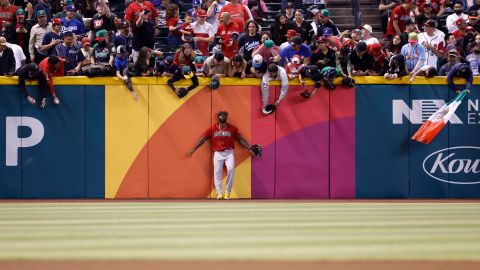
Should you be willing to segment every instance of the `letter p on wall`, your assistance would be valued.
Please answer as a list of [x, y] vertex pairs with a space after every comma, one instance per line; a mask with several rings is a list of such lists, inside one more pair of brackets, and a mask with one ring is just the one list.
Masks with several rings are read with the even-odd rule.
[[[37, 119], [32, 117], [25, 117], [7, 116], [6, 119], [6, 166], [18, 166], [18, 149], [24, 147], [22, 148], [30, 147], [34, 146], [41, 142], [44, 136], [44, 127], [42, 123]], [[19, 138], [19, 131], [18, 127], [23, 126], [31, 128], [31, 136], [24, 138]]]

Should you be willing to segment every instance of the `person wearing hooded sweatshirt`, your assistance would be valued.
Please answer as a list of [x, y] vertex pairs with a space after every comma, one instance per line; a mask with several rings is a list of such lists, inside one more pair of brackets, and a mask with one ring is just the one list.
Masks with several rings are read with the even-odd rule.
[[466, 80], [466, 88], [465, 88], [470, 94], [470, 90], [472, 86], [473, 78], [473, 73], [469, 65], [470, 64], [462, 63], [457, 63], [452, 67], [447, 76], [447, 79], [449, 90], [451, 90], [457, 94], [461, 91], [458, 86], [454, 83], [453, 79], [456, 77], [465, 78]]

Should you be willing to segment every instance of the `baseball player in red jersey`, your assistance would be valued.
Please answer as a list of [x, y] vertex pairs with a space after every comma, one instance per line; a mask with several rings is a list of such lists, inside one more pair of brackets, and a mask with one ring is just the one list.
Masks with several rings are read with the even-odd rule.
[[[233, 184], [235, 163], [235, 160], [233, 152], [235, 146], [234, 142], [236, 138], [242, 146], [248, 149], [257, 156], [261, 156], [261, 150], [257, 153], [256, 145], [252, 146], [246, 141], [235, 126], [227, 123], [228, 112], [222, 110], [218, 114], [218, 123], [207, 129], [193, 148], [189, 151], [188, 155], [191, 157], [196, 150], [210, 138], [212, 139], [212, 147], [214, 151], [213, 164], [214, 162], [214, 181], [217, 194], [217, 199], [229, 199]], [[227, 169], [227, 177], [225, 194], [223, 196], [222, 187], [222, 174], [224, 163]]]

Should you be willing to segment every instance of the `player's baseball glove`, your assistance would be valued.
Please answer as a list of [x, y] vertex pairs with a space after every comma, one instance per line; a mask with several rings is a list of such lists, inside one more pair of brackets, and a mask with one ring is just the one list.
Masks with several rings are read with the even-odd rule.
[[177, 89], [179, 90], [176, 92], [178, 97], [181, 98], [185, 97], [188, 93], [188, 90], [186, 88], [182, 87]]
[[306, 99], [309, 99], [311, 97], [311, 93], [307, 90], [305, 89], [304, 91], [300, 93], [300, 97], [301, 96]]
[[347, 76], [348, 77], [344, 77], [342, 80], [342, 84], [347, 87], [353, 87], [355, 86], [355, 82], [353, 78], [352, 80], [352, 78]]
[[260, 145], [256, 144], [252, 145], [250, 149], [253, 153], [255, 156], [260, 157], [262, 156], [262, 147]]
[[210, 85], [209, 85], [211, 90], [215, 90], [219, 88], [220, 86], [220, 81], [217, 79], [211, 79]]

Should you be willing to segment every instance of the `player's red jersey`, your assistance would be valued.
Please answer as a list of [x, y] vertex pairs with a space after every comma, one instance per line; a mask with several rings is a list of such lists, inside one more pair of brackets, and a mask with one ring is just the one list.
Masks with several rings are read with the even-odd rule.
[[211, 138], [212, 140], [212, 147], [214, 151], [223, 151], [229, 149], [234, 149], [235, 145], [234, 142], [240, 135], [236, 127], [227, 123], [227, 127], [220, 129], [219, 124], [216, 124], [206, 130], [202, 136], [206, 139]]

